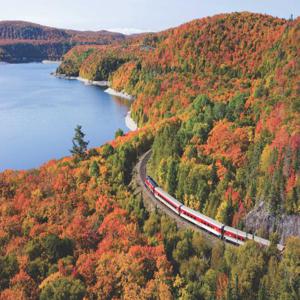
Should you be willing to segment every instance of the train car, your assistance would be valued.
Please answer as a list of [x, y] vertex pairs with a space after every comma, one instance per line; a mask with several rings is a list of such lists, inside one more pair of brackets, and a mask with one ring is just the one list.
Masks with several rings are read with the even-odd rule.
[[[153, 194], [154, 194], [155, 198], [161, 202], [177, 214], [183, 218], [193, 223], [203, 229], [217, 236], [218, 237], [223, 238], [227, 241], [237, 245], [243, 245], [246, 240], [253, 240], [258, 243], [265, 246], [270, 246], [270, 241], [266, 239], [257, 236], [223, 224], [194, 210], [189, 208], [185, 206], [180, 202], [160, 188], [156, 182], [150, 176], [146, 176], [146, 178], [144, 182], [147, 189]], [[284, 245], [278, 244], [277, 246], [278, 250], [282, 252], [284, 249]]]
[[222, 237], [224, 225], [221, 223], [196, 211], [185, 206], [181, 206], [181, 217], [193, 223], [211, 233], [219, 237]]
[[146, 178], [144, 182], [147, 189], [151, 191], [154, 195], [154, 191], [157, 186], [158, 188], [158, 184], [155, 182], [156, 181], [149, 176], [146, 176]]
[[251, 237], [253, 237], [252, 235], [237, 229], [229, 226], [225, 226], [224, 229], [224, 239], [232, 243], [240, 245], [244, 244], [244, 242], [248, 239], [254, 239]]
[[182, 203], [164, 191], [159, 187], [156, 187], [155, 190], [154, 194], [156, 198], [157, 199], [168, 207], [177, 214], [180, 215], [181, 207], [182, 207]]
[[[256, 236], [255, 235], [253, 239], [255, 239], [253, 240], [260, 244], [265, 245], [263, 246], [269, 247], [271, 243], [270, 242], [269, 240]], [[277, 248], [281, 253], [284, 249], [284, 246], [280, 244], [277, 244]]]

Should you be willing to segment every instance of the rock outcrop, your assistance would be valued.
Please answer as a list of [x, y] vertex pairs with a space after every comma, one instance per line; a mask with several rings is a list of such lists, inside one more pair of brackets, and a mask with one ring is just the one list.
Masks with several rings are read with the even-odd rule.
[[263, 201], [251, 211], [246, 215], [245, 221], [246, 231], [251, 232], [258, 232], [256, 231], [262, 232], [267, 235], [268, 235], [274, 232], [278, 232], [280, 239], [280, 243], [284, 243], [287, 237], [292, 236], [300, 236], [300, 215], [288, 215], [284, 214], [277, 216], [271, 214]]

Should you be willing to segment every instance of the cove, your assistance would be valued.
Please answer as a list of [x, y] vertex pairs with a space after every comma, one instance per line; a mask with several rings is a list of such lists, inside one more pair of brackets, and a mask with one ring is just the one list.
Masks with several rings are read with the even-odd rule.
[[113, 139], [115, 131], [120, 128], [125, 132], [129, 131], [124, 121], [129, 108], [121, 99], [105, 93], [103, 88], [95, 86], [86, 85], [76, 80], [62, 80], [49, 74], [55, 71], [58, 65], [54, 64], [28, 63], [30, 64], [0, 64], [0, 171], [7, 169], [27, 169], [34, 168], [51, 159], [57, 159], [70, 154], [74, 129], [78, 123], [82, 125], [82, 129], [86, 135], [86, 139], [90, 141], [89, 148], [99, 146]]

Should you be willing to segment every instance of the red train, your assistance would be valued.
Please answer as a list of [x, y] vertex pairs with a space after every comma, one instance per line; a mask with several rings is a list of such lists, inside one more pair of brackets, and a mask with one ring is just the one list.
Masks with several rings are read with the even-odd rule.
[[[223, 224], [192, 209], [187, 207], [182, 203], [161, 189], [155, 181], [150, 176], [146, 176], [146, 178], [144, 182], [146, 187], [154, 196], [158, 200], [178, 215], [183, 218], [212, 234], [231, 243], [238, 245], [242, 245], [246, 240], [253, 240], [263, 245], [268, 246], [270, 245], [270, 241], [256, 236], [252, 234], [245, 232]], [[283, 252], [284, 246], [278, 243], [277, 248]]]

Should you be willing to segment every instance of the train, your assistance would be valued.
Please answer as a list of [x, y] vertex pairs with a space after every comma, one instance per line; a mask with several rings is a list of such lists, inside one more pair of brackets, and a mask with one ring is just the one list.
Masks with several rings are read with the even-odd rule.
[[[213, 219], [198, 212], [186, 206], [163, 190], [156, 182], [154, 179], [147, 175], [144, 181], [145, 186], [156, 199], [162, 203], [176, 214], [182, 218], [192, 223], [211, 234], [230, 243], [237, 245], [242, 245], [248, 240], [253, 240], [258, 243], [265, 246], [270, 246], [270, 241], [266, 239], [256, 236], [254, 234], [245, 232], [235, 228], [226, 225]], [[284, 250], [284, 246], [280, 244], [277, 245], [278, 250], [282, 252]]]

